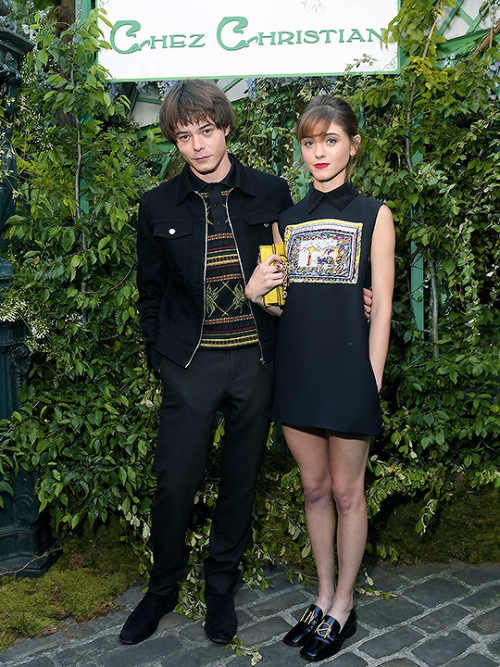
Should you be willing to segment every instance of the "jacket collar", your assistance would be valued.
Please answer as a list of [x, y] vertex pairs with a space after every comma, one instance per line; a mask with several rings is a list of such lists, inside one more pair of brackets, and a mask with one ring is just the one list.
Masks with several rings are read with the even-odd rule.
[[[229, 156], [232, 166], [230, 171], [222, 181], [229, 189], [237, 188], [250, 195], [255, 196], [255, 189], [250, 177], [250, 173], [237, 159], [234, 155], [229, 154]], [[193, 178], [192, 172], [189, 166], [186, 164], [177, 179], [176, 198], [176, 205], [178, 205], [191, 193], [199, 191], [198, 183], [198, 179]]]
[[338, 210], [342, 211], [356, 198], [359, 192], [349, 181], [328, 192], [324, 193], [316, 189], [312, 183], [308, 192], [304, 200], [307, 212], [310, 213], [317, 207], [324, 198], [327, 198]]

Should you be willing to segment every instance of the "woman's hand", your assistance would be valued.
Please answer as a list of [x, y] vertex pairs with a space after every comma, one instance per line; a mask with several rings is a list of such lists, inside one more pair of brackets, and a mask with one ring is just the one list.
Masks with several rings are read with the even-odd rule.
[[284, 266], [282, 260], [279, 255], [273, 254], [267, 257], [261, 264], [257, 265], [252, 275], [245, 288], [245, 294], [249, 300], [263, 307], [263, 296], [273, 289], [283, 284], [284, 274]]

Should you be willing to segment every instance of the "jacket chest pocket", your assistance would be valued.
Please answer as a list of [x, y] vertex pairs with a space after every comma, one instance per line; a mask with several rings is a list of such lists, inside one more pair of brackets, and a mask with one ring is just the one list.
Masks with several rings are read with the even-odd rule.
[[162, 247], [169, 267], [180, 273], [185, 269], [188, 260], [189, 252], [192, 242], [193, 223], [190, 221], [174, 221], [162, 220], [153, 222], [153, 234]]
[[258, 245], [264, 245], [273, 243], [272, 226], [275, 221], [276, 222], [279, 216], [279, 211], [272, 209], [267, 210], [252, 214], [247, 214], [244, 216], [244, 220], [254, 242]]

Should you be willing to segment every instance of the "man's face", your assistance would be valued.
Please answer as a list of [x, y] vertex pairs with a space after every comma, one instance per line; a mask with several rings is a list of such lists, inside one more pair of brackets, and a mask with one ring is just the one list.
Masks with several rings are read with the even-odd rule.
[[226, 137], [230, 131], [229, 127], [224, 130], [217, 128], [211, 119], [205, 119], [196, 124], [189, 124], [185, 126], [178, 126], [176, 133], [176, 143], [179, 150], [186, 162], [200, 179], [206, 182], [220, 182], [227, 174], [231, 167], [226, 145]]

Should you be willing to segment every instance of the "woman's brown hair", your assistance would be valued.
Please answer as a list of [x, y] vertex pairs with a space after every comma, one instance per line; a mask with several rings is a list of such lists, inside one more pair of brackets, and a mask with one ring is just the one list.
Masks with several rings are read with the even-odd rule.
[[[308, 137], [316, 137], [323, 139], [327, 133], [332, 122], [338, 125], [347, 135], [352, 143], [355, 136], [358, 135], [358, 122], [355, 114], [348, 102], [342, 98], [325, 95], [320, 95], [312, 100], [306, 108], [299, 120], [296, 130], [296, 135], [299, 142]], [[360, 146], [356, 142], [357, 150], [353, 160], [348, 164], [347, 175], [349, 176], [354, 165], [360, 163], [362, 156], [362, 151]]]

